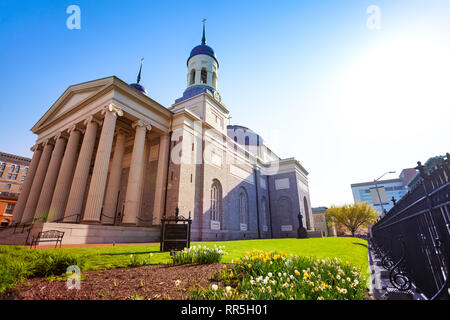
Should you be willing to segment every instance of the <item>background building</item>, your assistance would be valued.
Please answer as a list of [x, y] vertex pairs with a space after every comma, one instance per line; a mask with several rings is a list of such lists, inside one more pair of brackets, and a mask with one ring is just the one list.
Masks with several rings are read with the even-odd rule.
[[337, 236], [336, 228], [334, 224], [332, 226], [328, 226], [326, 221], [325, 214], [325, 213], [328, 208], [326, 207], [317, 207], [312, 209], [313, 218], [314, 222], [315, 230], [320, 232], [322, 236], [322, 237]]
[[13, 210], [22, 189], [22, 185], [28, 172], [31, 159], [16, 155], [0, 152], [0, 227], [8, 226], [11, 223]]
[[364, 182], [352, 184], [351, 185], [353, 196], [355, 202], [366, 202], [375, 207], [375, 209], [382, 213], [381, 204], [384, 210], [389, 211], [394, 205], [392, 199], [399, 200], [408, 192], [408, 184], [415, 175], [417, 170], [413, 168], [403, 169], [402, 171], [397, 179], [378, 180], [375, 185], [375, 181]]

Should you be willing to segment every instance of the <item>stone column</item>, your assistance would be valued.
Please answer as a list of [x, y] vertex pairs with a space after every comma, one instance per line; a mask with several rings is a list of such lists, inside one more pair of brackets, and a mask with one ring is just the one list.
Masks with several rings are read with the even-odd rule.
[[199, 69], [195, 69], [195, 84], [201, 84], [201, 68]]
[[24, 211], [21, 221], [22, 225], [24, 223], [32, 222], [34, 217], [36, 206], [38, 202], [41, 191], [42, 185], [44, 181], [49, 164], [54, 146], [50, 139], [47, 139], [39, 162], [33, 181], [27, 202]]
[[102, 219], [101, 220], [102, 224], [114, 224], [115, 216], [116, 212], [116, 208], [118, 197], [118, 193], [120, 189], [121, 181], [123, 160], [125, 148], [126, 132], [121, 129], [117, 129], [117, 136], [115, 146], [108, 183], [105, 195], [105, 199], [103, 209]]
[[81, 136], [81, 130], [76, 126], [74, 126], [69, 129], [69, 137], [59, 173], [52, 199], [50, 207], [47, 221], [51, 222], [55, 221], [59, 222], [64, 216], [64, 212], [66, 205], [72, 181], [76, 160], [79, 143]]
[[117, 117], [123, 115], [122, 110], [111, 104], [102, 111], [104, 118], [103, 125], [99, 142], [92, 176], [84, 215], [83, 219], [83, 223], [100, 223], [100, 218], [104, 197], [111, 151]]
[[137, 225], [137, 217], [139, 212], [142, 183], [142, 178], [143, 158], [145, 145], [146, 131], [151, 130], [151, 126], [140, 120], [133, 124], [133, 128], [136, 130], [134, 143], [127, 186], [125, 201], [125, 206], [122, 224], [125, 225]]
[[147, 168], [149, 164], [150, 146], [149, 139], [145, 139], [143, 157], [142, 164], [143, 162], [141, 176], [140, 192], [138, 200], [139, 205], [138, 209], [137, 218], [137, 226], [151, 226], [152, 222], [150, 218], [152, 212], [143, 212], [142, 207], [142, 201], [145, 190], [145, 183]]
[[13, 214], [12, 223], [20, 223], [23, 215], [27, 200], [29, 196], [35, 174], [42, 154], [42, 147], [38, 145], [34, 145], [31, 149], [34, 153], [23, 185], [23, 188], [18, 199], [18, 201], [14, 209]]
[[64, 152], [67, 140], [67, 138], [60, 132], [55, 138], [56, 142], [55, 146], [48, 168], [42, 187], [35, 213], [35, 218], [41, 219], [42, 218], [46, 218], [43, 220], [47, 221], [48, 213], [53, 195]]
[[76, 222], [77, 218], [81, 216], [81, 211], [86, 188], [87, 181], [94, 148], [96, 140], [97, 132], [100, 122], [99, 120], [92, 116], [91, 116], [85, 121], [86, 129], [83, 140], [71, 185], [66, 208], [64, 215], [64, 222]]
[[208, 71], [207, 74], [207, 85], [208, 85], [212, 87], [213, 87], [213, 82], [212, 75], [213, 73]]
[[160, 136], [158, 159], [156, 178], [155, 197], [154, 203], [153, 218], [153, 225], [161, 225], [162, 212], [164, 203], [165, 192], [166, 193], [165, 187], [166, 187], [168, 156], [170, 142], [168, 133]]

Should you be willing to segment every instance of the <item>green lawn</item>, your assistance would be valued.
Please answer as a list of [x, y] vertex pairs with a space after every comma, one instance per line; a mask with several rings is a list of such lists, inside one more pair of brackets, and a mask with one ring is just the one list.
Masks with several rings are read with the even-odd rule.
[[[37, 276], [45, 276], [53, 274], [62, 274], [69, 265], [78, 264], [82, 271], [110, 269], [128, 267], [130, 263], [130, 254], [140, 260], [144, 259], [148, 261], [151, 252], [150, 264], [167, 264], [171, 262], [169, 252], [159, 252], [159, 245], [141, 245], [98, 247], [85, 247], [38, 250], [31, 250], [25, 247], [5, 246], [0, 246], [0, 293], [10, 287], [26, 278]], [[320, 259], [336, 257], [355, 266], [359, 267], [365, 277], [369, 276], [368, 269], [368, 256], [367, 241], [356, 238], [343, 237], [339, 238], [284, 239], [272, 239], [214, 242], [192, 243], [192, 245], [198, 245], [210, 247], [216, 246], [224, 246], [224, 251], [228, 253], [221, 260], [225, 263], [231, 263], [233, 259], [240, 258], [252, 250], [275, 251], [306, 257], [312, 257]]]
[[[357, 238], [341, 237], [343, 238], [322, 238], [300, 239], [272, 239], [213, 242], [193, 243], [190, 245], [200, 245], [209, 247], [218, 246], [225, 246], [224, 250], [228, 253], [223, 257], [222, 262], [227, 263], [231, 263], [232, 259], [239, 258], [245, 255], [246, 252], [254, 249], [266, 251], [281, 251], [288, 254], [320, 258], [332, 257], [336, 257], [349, 262], [353, 265], [360, 267], [364, 273], [367, 269], [368, 265], [367, 252], [367, 241]], [[81, 255], [85, 257], [86, 264], [83, 270], [96, 270], [126, 267], [130, 260], [130, 255], [132, 254], [140, 258], [148, 258], [149, 253], [153, 254], [151, 261], [152, 264], [164, 264], [170, 262], [169, 252], [163, 253], [159, 252], [159, 245], [135, 245], [133, 246], [97, 247], [69, 248], [63, 249], [50, 249], [53, 250], [60, 250]]]

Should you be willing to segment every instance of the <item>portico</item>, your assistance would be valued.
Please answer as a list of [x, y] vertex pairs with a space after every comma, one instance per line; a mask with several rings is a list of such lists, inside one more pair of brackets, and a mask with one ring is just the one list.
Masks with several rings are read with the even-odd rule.
[[[151, 227], [159, 224], [162, 217], [162, 202], [164, 195], [164, 185], [167, 168], [167, 159], [165, 155], [169, 146], [168, 134], [171, 126], [171, 112], [147, 96], [142, 94], [116, 77], [111, 77], [69, 87], [66, 91], [31, 130], [38, 135], [35, 146], [29, 175], [14, 214], [14, 221], [23, 224], [42, 222], [65, 224], [64, 229], [69, 224], [130, 226], [135, 227]], [[150, 175], [155, 179], [144, 179]], [[146, 201], [142, 201], [144, 197], [153, 201]]]

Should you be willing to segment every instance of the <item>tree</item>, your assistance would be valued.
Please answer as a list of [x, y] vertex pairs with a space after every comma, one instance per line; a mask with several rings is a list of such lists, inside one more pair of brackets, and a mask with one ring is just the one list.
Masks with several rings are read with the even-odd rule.
[[352, 236], [355, 236], [356, 231], [361, 227], [365, 227], [376, 222], [378, 218], [379, 213], [374, 207], [370, 205], [366, 202], [361, 202], [350, 205], [347, 204], [339, 207], [335, 206], [328, 208], [325, 214], [328, 222], [339, 224], [343, 226], [351, 232]]

